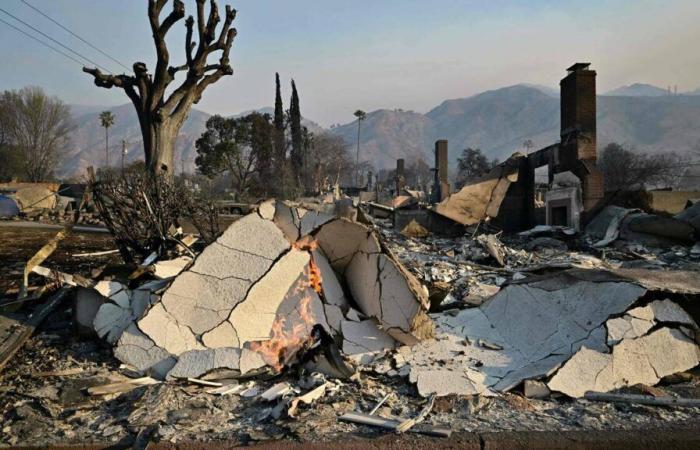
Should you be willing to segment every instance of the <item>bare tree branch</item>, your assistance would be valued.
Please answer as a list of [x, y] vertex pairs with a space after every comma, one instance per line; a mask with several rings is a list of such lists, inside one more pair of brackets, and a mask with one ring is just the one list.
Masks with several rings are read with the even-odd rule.
[[[196, 16], [198, 43], [193, 42], [195, 18], [190, 15], [185, 21], [186, 34], [185, 41], [185, 64], [170, 66], [170, 56], [166, 43], [166, 35], [173, 25], [185, 17], [185, 3], [181, 0], [172, 0], [172, 9], [161, 22], [160, 16], [169, 0], [148, 0], [148, 16], [157, 56], [156, 67], [152, 77], [148, 72], [145, 63], [134, 63], [134, 75], [105, 75], [97, 69], [87, 68], [82, 69], [94, 76], [95, 85], [106, 88], [118, 87], [123, 89], [136, 107], [144, 136], [144, 148], [149, 165], [157, 168], [165, 166], [171, 171], [172, 148], [166, 149], [167, 161], [159, 164], [149, 162], [152, 156], [163, 158], [158, 147], [163, 145], [172, 147], [174, 140], [192, 105], [200, 100], [204, 89], [224, 76], [234, 73], [228, 57], [237, 31], [231, 27], [237, 12], [227, 4], [224, 23], [216, 33], [221, 19], [216, 0], [210, 0], [209, 14], [205, 13], [206, 0], [196, 0]], [[165, 98], [169, 86], [179, 72], [186, 72], [185, 79]], [[208, 56], [217, 51], [222, 51], [217, 64], [207, 62]]]

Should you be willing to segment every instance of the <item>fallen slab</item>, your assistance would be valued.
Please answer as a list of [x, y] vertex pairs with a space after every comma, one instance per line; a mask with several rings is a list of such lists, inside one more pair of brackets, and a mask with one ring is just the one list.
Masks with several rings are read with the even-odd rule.
[[607, 350], [605, 322], [612, 316], [621, 314], [634, 304], [647, 290], [634, 283], [616, 281], [611, 275], [601, 281], [582, 280], [565, 272], [504, 287], [497, 294], [477, 308], [472, 308], [453, 313], [435, 315], [436, 339], [424, 341], [409, 349], [399, 351], [410, 367], [408, 373], [410, 381], [415, 382], [421, 395], [477, 394], [488, 395], [493, 391], [506, 391], [526, 380], [549, 376], [583, 346], [603, 351]]
[[[282, 202], [269, 201], [260, 205], [257, 211], [236, 221], [192, 262], [184, 257], [173, 263], [160, 262], [163, 277], [192, 264], [172, 280], [160, 280], [169, 284], [162, 294], [141, 302], [142, 310], [134, 307], [136, 292], [116, 284], [100, 284], [107, 301], [100, 308], [94, 322], [101, 336], [116, 344], [115, 355], [123, 361], [155, 375], [179, 378], [196, 378], [216, 369], [232, 369], [244, 374], [265, 365], [277, 370], [295, 361], [296, 353], [307, 346], [316, 325], [332, 336], [348, 335], [343, 346], [352, 355], [368, 354], [394, 348], [397, 342], [411, 345], [432, 336], [434, 326], [426, 313], [428, 306], [427, 291], [380, 242], [377, 235], [367, 226], [318, 211], [307, 210]], [[366, 320], [360, 322], [358, 311]]]
[[552, 390], [561, 392], [571, 397], [583, 397], [587, 391], [606, 392], [622, 387], [636, 384], [655, 385], [662, 377], [693, 368], [700, 363], [700, 351], [696, 343], [680, 330], [665, 327], [639, 338], [624, 339], [613, 347], [612, 353], [603, 353], [583, 347], [549, 380], [548, 387]]
[[466, 185], [459, 191], [449, 196], [435, 206], [434, 211], [439, 214], [463, 225], [472, 225], [484, 220], [488, 220], [496, 217], [510, 185], [518, 181], [518, 168], [520, 159], [527, 156], [515, 152], [507, 161], [491, 170], [483, 179]]

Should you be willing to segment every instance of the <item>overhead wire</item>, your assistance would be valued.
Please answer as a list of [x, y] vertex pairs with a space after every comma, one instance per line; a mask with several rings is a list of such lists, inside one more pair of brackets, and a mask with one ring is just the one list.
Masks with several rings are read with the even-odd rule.
[[25, 0], [20, 1], [61, 28], [73, 36], [100, 53], [121, 66], [128, 70], [132, 70], [129, 67], [96, 46], [91, 43], [51, 17], [47, 14], [27, 1]]
[[92, 64], [97, 67], [102, 69], [109, 73], [113, 73], [109, 70], [81, 54], [57, 40], [48, 35], [25, 21], [19, 18], [0, 7], [0, 11], [11, 17], [17, 21], [23, 24], [27, 27], [40, 34], [46, 38], [59, 45], [75, 55]]
[[41, 40], [1, 18], [0, 17], [0, 22], [1, 22], [32, 39], [47, 47], [82, 66], [84, 65], [84, 63], [71, 56], [60, 50]]

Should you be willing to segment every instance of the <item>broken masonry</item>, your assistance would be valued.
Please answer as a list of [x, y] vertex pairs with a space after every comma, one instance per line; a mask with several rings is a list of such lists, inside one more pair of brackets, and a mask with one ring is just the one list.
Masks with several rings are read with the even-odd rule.
[[318, 326], [335, 339], [346, 355], [360, 362], [371, 354], [401, 345], [413, 345], [433, 335], [433, 324], [426, 313], [428, 306], [427, 292], [381, 243], [374, 231], [359, 223], [275, 201], [260, 204], [259, 210], [237, 221], [190, 263], [184, 258], [179, 265], [168, 262], [169, 274], [177, 267], [183, 271], [169, 281], [157, 280], [131, 290], [117, 282], [97, 285], [98, 292], [108, 299], [97, 311], [93, 324], [99, 335], [115, 345], [115, 357], [153, 376], [177, 378], [197, 377], [216, 369], [232, 369], [244, 374], [266, 367], [278, 371], [297, 360], [300, 352], [308, 345], [314, 327]]

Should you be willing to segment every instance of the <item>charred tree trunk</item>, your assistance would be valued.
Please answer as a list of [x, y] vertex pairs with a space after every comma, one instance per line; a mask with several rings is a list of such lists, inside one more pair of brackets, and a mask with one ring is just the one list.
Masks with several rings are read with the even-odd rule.
[[[185, 20], [186, 34], [185, 53], [186, 63], [180, 66], [171, 66], [165, 38], [171, 27], [185, 16], [185, 7], [182, 0], [172, 0], [172, 11], [160, 22], [160, 15], [168, 0], [148, 0], [148, 15], [157, 54], [156, 71], [150, 75], [144, 63], [136, 62], [133, 66], [134, 75], [106, 75], [96, 68], [83, 67], [83, 71], [93, 75], [96, 86], [107, 88], [117, 87], [123, 89], [134, 105], [137, 112], [142, 133], [146, 164], [151, 174], [173, 175], [174, 146], [180, 129], [187, 117], [193, 104], [199, 101], [205, 88], [225, 75], [231, 75], [233, 71], [229, 63], [229, 53], [237, 31], [231, 27], [237, 11], [227, 5], [224, 22], [217, 35], [217, 27], [221, 20], [215, 0], [210, 1], [209, 14], [205, 14], [206, 0], [197, 0], [196, 22], [192, 15]], [[185, 79], [166, 99], [166, 90], [179, 72], [186, 72]], [[207, 64], [208, 55], [221, 51], [218, 63]], [[192, 41], [196, 31], [198, 42]]]

